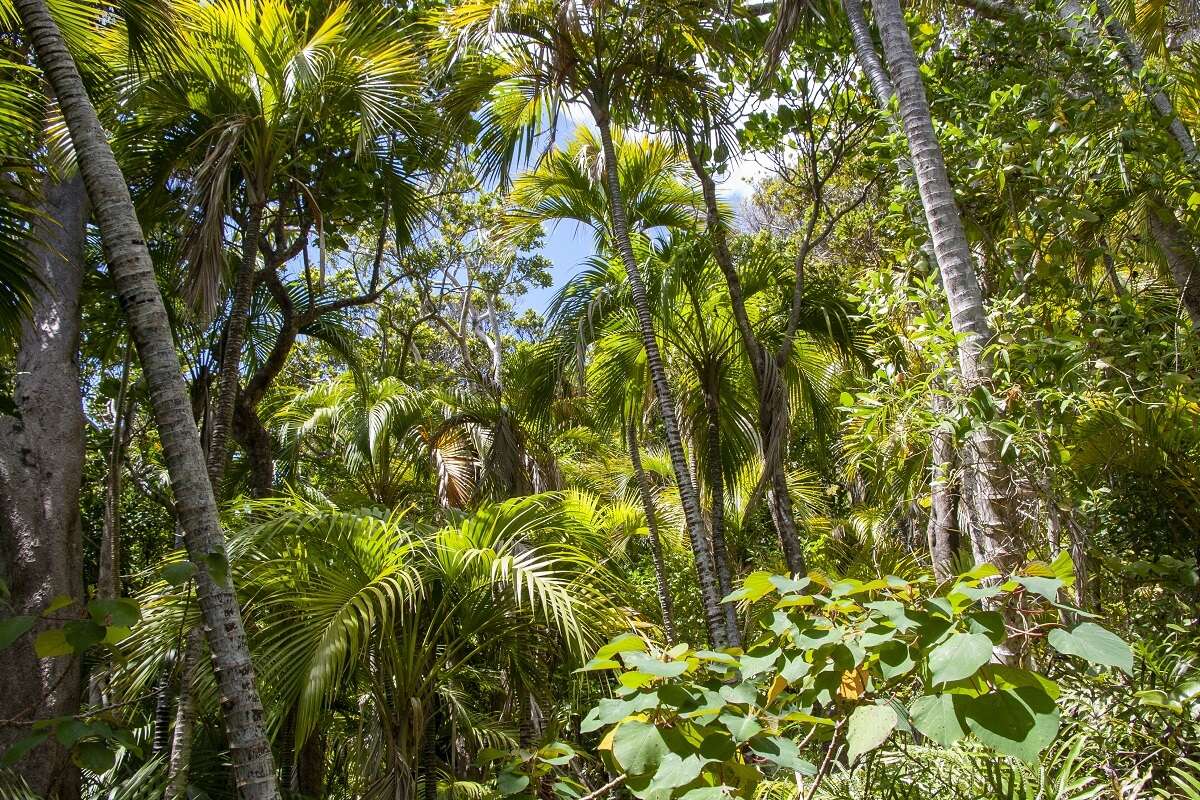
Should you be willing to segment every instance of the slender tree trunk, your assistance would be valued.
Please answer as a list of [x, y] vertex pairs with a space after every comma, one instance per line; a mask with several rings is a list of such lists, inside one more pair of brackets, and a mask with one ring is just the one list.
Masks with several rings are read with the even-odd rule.
[[786, 390], [778, 364], [757, 339], [746, 310], [744, 292], [728, 243], [728, 235], [722, 220], [714, 180], [696, 150], [690, 131], [684, 130], [686, 150], [694, 172], [701, 184], [706, 207], [706, 228], [713, 247], [714, 257], [725, 279], [735, 320], [754, 373], [758, 396], [759, 431], [764, 455], [764, 479], [767, 483], [767, 503], [787, 567], [792, 574], [804, 575], [807, 571], [786, 479], [785, 453], [791, 432]]
[[208, 455], [208, 470], [214, 494], [218, 493], [228, 456], [228, 443], [240, 381], [241, 354], [249, 321], [254, 287], [259, 238], [264, 208], [260, 201], [252, 200], [247, 211], [245, 228], [242, 233], [242, 253], [222, 351], [217, 402], [212, 419]]
[[[900, 117], [908, 143], [915, 176], [949, 307], [953, 329], [958, 336], [958, 361], [960, 375], [967, 391], [990, 380], [992, 370], [983, 350], [993, 336], [983, 306], [983, 297], [931, 117], [913, 47], [898, 0], [875, 0], [873, 5], [888, 67], [899, 102]], [[984, 427], [972, 435], [963, 450], [963, 462], [971, 468], [972, 544], [977, 560], [991, 562], [1003, 572], [1015, 566], [1022, 551], [1000, 509], [1008, 496], [1003, 487], [1004, 479], [993, 434]]]
[[663, 618], [664, 630], [668, 645], [673, 645], [677, 640], [671, 595], [667, 580], [661, 542], [653, 500], [641, 460], [635, 424], [631, 421], [628, 426], [627, 440], [634, 476], [646, 518], [653, 564], [655, 572], [657, 592]]
[[190, 558], [198, 566], [197, 589], [217, 678], [236, 780], [244, 800], [258, 800], [278, 798], [271, 750], [263, 726], [263, 709], [256, 689], [241, 615], [229, 580], [223, 535], [201, 445], [192, 415], [169, 322], [155, 278], [153, 264], [123, 176], [67, 47], [43, 0], [16, 0], [14, 5], [32, 47], [63, 113], [100, 231], [106, 259], [113, 274], [122, 307], [128, 318], [141, 364]]
[[[953, 493], [951, 476], [956, 464], [956, 457], [951, 434], [940, 426], [932, 433], [931, 502], [929, 529], [929, 546], [935, 579], [941, 582], [954, 577], [954, 566], [959, 544], [957, 503]], [[934, 397], [934, 411], [940, 415], [946, 411], [947, 402], [939, 396]]]
[[[727, 596], [732, 590], [732, 573], [729, 561], [725, 533], [725, 508], [722, 452], [720, 436], [719, 408], [713, 376], [709, 375], [706, 379], [707, 383], [703, 391], [705, 407], [708, 443], [707, 468], [711, 510], [710, 514], [714, 561], [722, 597]], [[730, 646], [741, 647], [741, 639], [735, 603], [723, 603], [727, 638]]]
[[[74, 178], [60, 183], [47, 183], [41, 209], [30, 238], [30, 261], [38, 278], [29, 319], [22, 321], [13, 396], [18, 416], [0, 415], [0, 576], [8, 591], [12, 613], [37, 618], [34, 628], [4, 652], [0, 673], [0, 718], [26, 722], [78, 714], [81, 698], [79, 657], [37, 659], [33, 640], [42, 631], [62, 625], [39, 617], [54, 598], [65, 595], [80, 603], [85, 599], [82, 577], [82, 537], [79, 502], [84, 456], [85, 429], [77, 359], [80, 325], [80, 292], [86, 265], [84, 250], [88, 204], [81, 179]], [[68, 800], [80, 797], [79, 772], [65, 749], [52, 737], [13, 764], [37, 795]], [[0, 727], [0, 753], [31, 732], [27, 725]]]
[[113, 441], [110, 449], [106, 487], [103, 533], [97, 583], [97, 596], [102, 599], [111, 599], [119, 596], [120, 554], [120, 499], [124, 453], [129, 440], [129, 423], [133, 409], [132, 401], [127, 399], [130, 379], [132, 355], [132, 343], [127, 343], [118, 393], [114, 407]]
[[168, 768], [168, 781], [164, 794], [164, 800], [183, 800], [187, 798], [194, 731], [197, 711], [194, 691], [201, 652], [203, 646], [199, 629], [193, 628], [186, 635], [181, 666], [180, 689]]
[[724, 620], [715, 570], [707, 547], [705, 527], [697, 492], [685, 457], [672, 393], [658, 346], [644, 283], [632, 249], [623, 194], [619, 184], [616, 156], [608, 111], [593, 104], [593, 115], [601, 136], [615, 242], [629, 278], [631, 295], [638, 320], [649, 369], [664, 425], [665, 438], [676, 479], [697, 571], [703, 610], [711, 645], [725, 647]]
[[[102, 539], [100, 548], [96, 594], [98, 599], [113, 599], [120, 596], [120, 503], [124, 454], [130, 438], [130, 422], [134, 409], [133, 397], [128, 396], [132, 356], [132, 343], [127, 341], [118, 393], [114, 403], [113, 439], [108, 457]], [[89, 688], [89, 704], [96, 707], [106, 704], [108, 693], [108, 664], [102, 663], [96, 665], [91, 676]]]

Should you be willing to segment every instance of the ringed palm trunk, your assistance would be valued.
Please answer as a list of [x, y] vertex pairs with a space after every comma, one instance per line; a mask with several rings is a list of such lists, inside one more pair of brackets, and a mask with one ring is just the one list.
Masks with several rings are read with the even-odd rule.
[[674, 645], [677, 640], [674, 622], [673, 604], [666, 576], [666, 571], [655, 509], [646, 476], [642, 465], [638, 440], [634, 423], [630, 421], [627, 431], [627, 439], [631, 462], [648, 528], [652, 558], [655, 573], [657, 594], [662, 612], [664, 629], [668, 645]]
[[[959, 338], [958, 361], [960, 376], [967, 391], [990, 380], [992, 371], [983, 351], [992, 334], [984, 309], [982, 292], [931, 117], [913, 47], [898, 0], [875, 0], [873, 7], [890, 75], [899, 101], [900, 118], [907, 139], [915, 177], [949, 307], [953, 329]], [[961, 457], [971, 474], [972, 547], [977, 561], [994, 563], [1002, 572], [1013, 568], [1021, 553], [1001, 511], [1006, 499], [994, 435], [982, 428], [970, 437]]]
[[28, 39], [63, 112], [102, 239], [103, 247], [139, 355], [190, 559], [197, 565], [197, 592], [217, 678], [236, 780], [244, 800], [278, 799], [271, 748], [264, 732], [262, 705], [257, 691], [240, 611], [227, 572], [224, 540], [199, 438], [195, 428], [166, 311], [155, 278], [154, 269], [127, 186], [68, 49], [43, 0], [17, 0], [14, 4]]
[[[713, 553], [722, 598], [732, 591], [732, 575], [725, 535], [725, 504], [719, 417], [719, 408], [714, 381], [709, 374], [703, 391], [708, 442], [707, 468], [711, 510], [710, 515]], [[728, 644], [734, 647], [741, 647], [741, 640], [734, 602], [725, 602], [723, 606]]]
[[[958, 500], [952, 492], [950, 474], [957, 465], [957, 457], [952, 436], [938, 427], [931, 436], [931, 474], [930, 489], [931, 503], [927, 537], [934, 577], [941, 582], [953, 576], [954, 563], [959, 544], [958, 515]], [[879, 57], [865, 17], [861, 0], [842, 0], [852, 34], [856, 58], [866, 77], [878, 106], [886, 113], [890, 110], [895, 94], [895, 88]], [[901, 178], [909, 188], [916, 188], [911, 160], [905, 158], [901, 168]], [[936, 267], [937, 260], [930, 237], [923, 242], [922, 249], [931, 267]], [[945, 400], [935, 394], [932, 405], [936, 414], [943, 414], [948, 410]], [[889, 115], [889, 121], [895, 126], [895, 119]], [[910, 210], [915, 218], [919, 216], [915, 210]]]
[[705, 527], [695, 486], [685, 458], [675, 405], [656, 338], [644, 283], [632, 249], [623, 195], [619, 183], [616, 154], [612, 138], [611, 121], [607, 109], [593, 105], [593, 115], [600, 134], [605, 160], [605, 173], [610, 200], [614, 239], [629, 279], [631, 295], [639, 325], [648, 365], [664, 426], [664, 433], [683, 508], [701, 593], [701, 601], [710, 642], [715, 647], [724, 647], [726, 643], [724, 617], [715, 570], [707, 545]]
[[754, 333], [745, 305], [745, 297], [729, 246], [725, 226], [721, 218], [714, 180], [697, 153], [690, 131], [684, 131], [684, 138], [689, 161], [701, 185], [706, 207], [706, 226], [713, 249], [714, 257], [725, 279], [736, 324], [753, 370], [758, 394], [759, 429], [764, 455], [764, 477], [768, 507], [788, 570], [793, 574], [804, 575], [807, 571], [787, 484], [784, 453], [791, 434], [786, 392], [780, 368], [775, 358], [763, 347]]

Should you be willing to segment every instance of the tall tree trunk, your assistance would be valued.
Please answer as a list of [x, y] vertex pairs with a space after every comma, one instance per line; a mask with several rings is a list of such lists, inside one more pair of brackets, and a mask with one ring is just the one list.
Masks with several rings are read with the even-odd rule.
[[[931, 500], [929, 527], [929, 546], [934, 575], [938, 582], [946, 581], [954, 576], [954, 565], [959, 545], [957, 501], [953, 493], [951, 475], [956, 465], [956, 458], [952, 435], [939, 425], [933, 432], [931, 450], [932, 459], [930, 488]], [[934, 411], [940, 415], [946, 412], [948, 403], [938, 395], [934, 397]]]
[[728, 235], [722, 218], [714, 180], [698, 154], [690, 130], [684, 130], [684, 139], [689, 161], [701, 185], [706, 207], [706, 229], [712, 244], [714, 257], [725, 279], [735, 321], [754, 373], [758, 396], [759, 432], [762, 442], [767, 503], [788, 570], [793, 574], [804, 575], [807, 571], [787, 484], [785, 457], [791, 432], [786, 389], [778, 362], [760, 342], [754, 332], [745, 305], [745, 297], [728, 242]]
[[194, 691], [201, 651], [203, 646], [199, 629], [193, 628], [186, 634], [181, 665], [180, 688], [168, 768], [168, 781], [164, 793], [164, 800], [187, 800], [192, 749], [197, 710]]
[[[8, 589], [13, 613], [37, 618], [34, 628], [5, 653], [0, 675], [0, 718], [27, 721], [75, 715], [79, 710], [81, 695], [79, 657], [38, 660], [32, 643], [39, 632], [61, 625], [39, 617], [54, 598], [64, 595], [83, 602], [82, 539], [79, 500], [84, 454], [84, 423], [77, 358], [80, 323], [80, 291], [85, 270], [85, 227], [88, 205], [82, 181], [78, 177], [59, 183], [46, 183], [41, 217], [33, 224], [30, 257], [38, 278], [30, 318], [22, 322], [13, 398], [19, 416], [0, 416], [0, 575]], [[39, 796], [68, 800], [79, 797], [79, 772], [68, 753], [53, 737], [26, 754], [15, 766]], [[26, 726], [0, 727], [0, 752], [30, 732]]]
[[615, 242], [629, 279], [631, 295], [647, 358], [647, 362], [663, 422], [665, 439], [676, 479], [697, 571], [702, 606], [711, 645], [718, 648], [726, 646], [724, 616], [714, 567], [707, 545], [705, 527], [698, 496], [685, 457], [673, 397], [657, 342], [644, 283], [632, 249], [624, 198], [619, 182], [615, 149], [612, 138], [611, 121], [607, 110], [593, 103], [592, 112], [601, 137]]
[[129, 440], [129, 422], [134, 407], [128, 396], [132, 357], [132, 344], [127, 342], [118, 393], [114, 406], [113, 438], [108, 459], [103, 530], [96, 593], [100, 599], [112, 599], [119, 596], [120, 554], [120, 499], [124, 453]]
[[[953, 329], [959, 338], [957, 349], [960, 376], [967, 391], [991, 380], [991, 367], [983, 352], [992, 335], [983, 304], [983, 297], [931, 117], [913, 47], [898, 0], [875, 0], [873, 6], [890, 74], [899, 103], [900, 118], [908, 142], [913, 167], [950, 312]], [[972, 544], [977, 560], [991, 562], [1003, 572], [1015, 566], [1022, 551], [1001, 511], [1007, 497], [994, 435], [984, 427], [972, 434], [961, 455], [971, 472]]]
[[[208, 470], [214, 495], [218, 493], [227, 463], [229, 432], [233, 423], [234, 410], [240, 383], [241, 355], [248, 325], [255, 282], [255, 271], [264, 206], [261, 201], [252, 198], [247, 211], [245, 228], [242, 232], [242, 253], [222, 350], [217, 401], [211, 423], [208, 457]], [[255, 194], [249, 188], [246, 194]]]
[[278, 798], [271, 748], [264, 732], [262, 706], [255, 684], [242, 618], [228, 574], [224, 539], [200, 441], [194, 424], [166, 311], [156, 282], [153, 264], [125, 181], [71, 56], [43, 0], [15, 0], [14, 4], [31, 45], [63, 112], [100, 232], [106, 259], [114, 276], [121, 305], [128, 318], [145, 379], [189, 555], [197, 567], [197, 590], [217, 679], [237, 784], [245, 800]]
[[[120, 595], [120, 504], [124, 453], [129, 442], [131, 430], [129, 423], [134, 411], [133, 398], [128, 394], [132, 362], [132, 342], [127, 342], [118, 393], [114, 403], [113, 439], [108, 456], [102, 537], [99, 558], [96, 595], [100, 599], [114, 599]], [[105, 704], [108, 693], [108, 664], [96, 664], [90, 680], [89, 704], [97, 707]]]
[[[707, 432], [707, 481], [709, 485], [711, 530], [714, 560], [722, 598], [732, 592], [732, 575], [725, 535], [725, 508], [722, 452], [720, 434], [719, 405], [715, 383], [715, 377], [710, 374], [704, 377], [706, 383], [703, 389]], [[741, 647], [741, 637], [734, 602], [723, 603], [727, 638], [730, 646]]]
[[630, 420], [627, 430], [627, 439], [630, 457], [634, 475], [647, 523], [653, 564], [655, 572], [657, 594], [662, 612], [664, 629], [668, 645], [673, 645], [677, 640], [673, 610], [673, 604], [667, 579], [656, 513], [653, 500], [641, 460], [635, 423]]

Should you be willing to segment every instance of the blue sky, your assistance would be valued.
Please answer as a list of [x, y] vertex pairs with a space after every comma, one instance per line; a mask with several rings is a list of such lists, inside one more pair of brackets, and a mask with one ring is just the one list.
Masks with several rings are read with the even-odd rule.
[[[560, 222], [543, 226], [545, 235], [540, 253], [551, 261], [553, 285], [547, 289], [534, 288], [516, 302], [518, 306], [544, 312], [557, 290], [577, 272], [583, 261], [594, 253], [594, 239], [591, 229], [573, 222]], [[757, 179], [761, 171], [760, 167], [751, 160], [742, 158], [724, 178], [718, 181], [718, 189], [723, 199], [736, 209], [750, 194], [753, 182]], [[564, 144], [574, 137], [575, 124], [562, 128], [556, 137], [557, 141]]]

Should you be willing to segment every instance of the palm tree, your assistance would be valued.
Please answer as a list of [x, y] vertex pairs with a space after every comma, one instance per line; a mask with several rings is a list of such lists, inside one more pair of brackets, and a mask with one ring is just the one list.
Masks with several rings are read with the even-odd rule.
[[[278, 225], [288, 224], [284, 199], [295, 197], [307, 216], [316, 218], [324, 265], [323, 200], [313, 197], [313, 166], [323, 158], [350, 152], [358, 159], [374, 162], [386, 154], [394, 138], [415, 130], [416, 58], [398, 19], [385, 10], [370, 11], [345, 3], [332, 6], [322, 17], [303, 14], [279, 0], [224, 0], [216, 3], [184, 2], [175, 8], [178, 40], [167, 58], [154, 62], [153, 68], [128, 67], [132, 82], [122, 101], [132, 114], [121, 135], [149, 192], [181, 178], [190, 186], [192, 209], [184, 225], [189, 288], [195, 303], [207, 314], [218, 306], [218, 289], [225, 275], [225, 230], [232, 218], [238, 220], [241, 249], [223, 341], [218, 394], [210, 422], [209, 465], [215, 485], [223, 475], [264, 224], [264, 215], [274, 201]], [[308, 250], [307, 231], [302, 224], [297, 247]], [[240, 196], [241, 208], [231, 208], [232, 199]]]
[[658, 4], [591, 2], [587, 0], [490, 0], [451, 8], [441, 19], [458, 55], [475, 56], [468, 68], [483, 74], [483, 80], [464, 80], [468, 107], [483, 101], [480, 143], [486, 165], [505, 172], [522, 148], [529, 157], [545, 119], [553, 131], [564, 104], [580, 105], [589, 111], [598, 131], [611, 228], [616, 251], [626, 271], [632, 305], [636, 313], [651, 376], [697, 562], [698, 577], [713, 645], [723, 644], [719, 591], [711, 560], [701, 555], [704, 551], [704, 527], [699, 498], [685, 458], [674, 399], [656, 339], [645, 287], [632, 244], [629, 206], [620, 180], [613, 126], [658, 92], [653, 68], [658, 50], [651, 32], [671, 15]]
[[[916, 57], [898, 0], [875, 0], [873, 9], [899, 106], [900, 119], [907, 139], [915, 175], [951, 315], [953, 329], [959, 338], [957, 349], [960, 378], [968, 389], [987, 383], [991, 377], [991, 364], [985, 352], [992, 336], [969, 246], [933, 126]], [[978, 561], [994, 563], [1002, 571], [1009, 569], [1022, 553], [1002, 510], [1007, 493], [1001, 483], [997, 445], [989, 429], [979, 428], [967, 444], [964, 460], [975, 464], [970, 495], [975, 524], [972, 546]]]
[[238, 603], [225, 573], [225, 545], [203, 453], [184, 386], [167, 314], [157, 285], [150, 255], [125, 180], [63, 37], [43, 0], [17, 0], [14, 5], [27, 37], [63, 112], [123, 309], [127, 315], [146, 381], [190, 558], [196, 564], [198, 592], [210, 648], [225, 700], [225, 721], [236, 774], [243, 796], [252, 800], [278, 797], [271, 751], [261, 723], [262, 712]]
[[[550, 493], [486, 505], [435, 530], [400, 512], [349, 510], [288, 496], [259, 502], [250, 507], [248, 524], [231, 543], [234, 570], [250, 622], [261, 620], [252, 639], [264, 682], [269, 727], [281, 733], [290, 724], [297, 754], [340, 724], [347, 705], [354, 708], [358, 726], [346, 732], [356, 743], [339, 758], [352, 794], [415, 797], [418, 786], [436, 784], [439, 765], [430, 753], [457, 751], [453, 736], [463, 736], [471, 749], [514, 745], [502, 697], [523, 694], [545, 699], [545, 686], [530, 683], [553, 663], [565, 674], [586, 662], [596, 647], [636, 622], [611, 599], [622, 597], [622, 583], [609, 564], [609, 540], [584, 499]], [[190, 613], [183, 594], [160, 583], [148, 589], [142, 603], [147, 617], [129, 642], [130, 666], [113, 677], [122, 696], [138, 696]], [[453, 772], [472, 767], [469, 756], [465, 763], [444, 765]], [[326, 788], [318, 784], [307, 790], [319, 796]]]

